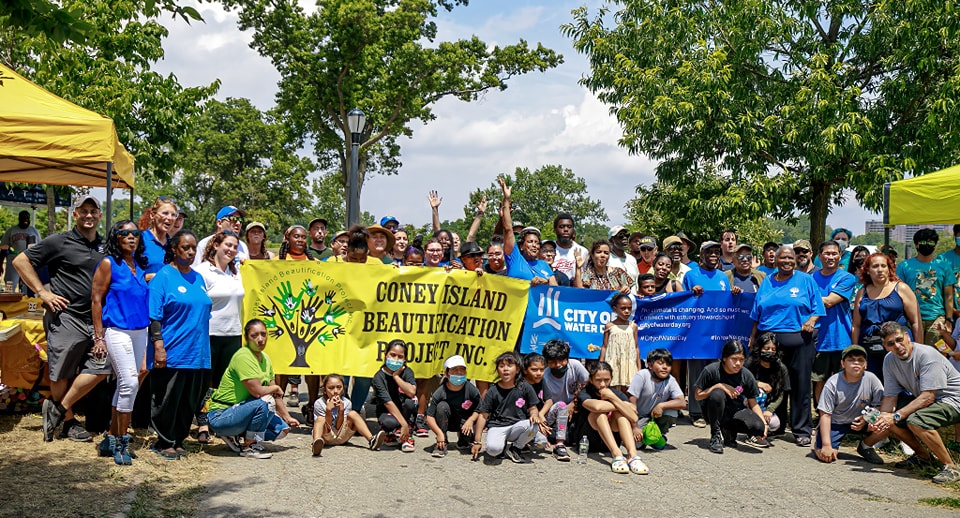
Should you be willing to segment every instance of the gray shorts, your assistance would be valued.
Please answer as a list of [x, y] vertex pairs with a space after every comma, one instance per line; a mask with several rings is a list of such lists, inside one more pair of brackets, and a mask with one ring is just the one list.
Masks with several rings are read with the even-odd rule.
[[91, 357], [93, 331], [92, 324], [66, 312], [58, 312], [46, 311], [43, 321], [48, 345], [48, 359], [50, 379], [53, 382], [63, 379], [71, 379], [80, 373], [91, 374], [110, 374], [112, 370], [111, 363], [108, 358], [105, 364], [99, 364]]

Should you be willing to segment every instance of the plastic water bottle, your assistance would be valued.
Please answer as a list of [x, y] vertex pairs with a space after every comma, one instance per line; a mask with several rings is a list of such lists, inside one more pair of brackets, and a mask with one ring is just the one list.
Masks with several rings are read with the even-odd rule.
[[879, 410], [875, 408], [870, 406], [866, 406], [861, 412], [864, 419], [868, 424], [872, 424], [876, 423], [879, 418], [881, 414]]
[[756, 399], [757, 403], [761, 408], [762, 410], [766, 410], [767, 396], [767, 394], [762, 390], [760, 390]]
[[586, 463], [587, 458], [589, 449], [589, 440], [586, 434], [584, 434], [581, 439], [579, 443], [579, 451], [577, 463], [582, 465]]
[[568, 422], [568, 408], [564, 402], [559, 402], [557, 405], [558, 409], [557, 416], [557, 423], [556, 438], [558, 441], [562, 441], [566, 439], [566, 434]]

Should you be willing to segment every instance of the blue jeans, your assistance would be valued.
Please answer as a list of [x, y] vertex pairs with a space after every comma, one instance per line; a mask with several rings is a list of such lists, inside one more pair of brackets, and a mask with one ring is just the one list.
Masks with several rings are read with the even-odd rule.
[[270, 410], [269, 404], [261, 399], [250, 399], [225, 409], [215, 410], [208, 413], [209, 426], [221, 436], [235, 436], [247, 433], [265, 433], [266, 440], [274, 440], [288, 425]]

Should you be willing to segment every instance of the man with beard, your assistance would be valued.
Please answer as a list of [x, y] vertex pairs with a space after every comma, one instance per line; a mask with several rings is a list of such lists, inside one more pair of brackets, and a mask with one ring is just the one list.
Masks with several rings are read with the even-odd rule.
[[931, 346], [939, 340], [939, 326], [947, 318], [953, 319], [953, 295], [955, 279], [951, 268], [945, 261], [937, 260], [934, 253], [939, 237], [934, 229], [920, 229], [914, 234], [913, 241], [918, 253], [916, 257], [903, 261], [897, 266], [896, 275], [913, 290], [917, 297], [924, 334], [924, 343]]
[[796, 258], [796, 270], [799, 272], [811, 274], [820, 268], [811, 260], [812, 256], [812, 247], [809, 241], [805, 239], [802, 239], [795, 241], [793, 245]]
[[[721, 244], [714, 241], [707, 241], [702, 243], [700, 249], [699, 264], [686, 273], [682, 282], [683, 291], [691, 291], [697, 296], [701, 295], [706, 291], [731, 291], [731, 286], [727, 275], [719, 269], [719, 265], [721, 253]], [[697, 380], [705, 366], [713, 360], [704, 359], [688, 359], [687, 385], [688, 395], [694, 394]], [[690, 396], [689, 401], [689, 410], [691, 419], [696, 427], [702, 428], [706, 427], [706, 422], [703, 418], [700, 402]]]
[[556, 237], [556, 254], [552, 266], [555, 272], [561, 272], [569, 279], [573, 279], [575, 274], [576, 264], [576, 259], [578, 256], [583, 258], [584, 264], [587, 259], [588, 253], [587, 249], [574, 241], [575, 229], [574, 217], [569, 213], [559, 213], [554, 220], [554, 230]]
[[630, 232], [627, 228], [618, 225], [611, 228], [608, 234], [610, 245], [610, 256], [608, 262], [608, 268], [618, 267], [624, 269], [633, 281], [634, 289], [632, 293], [637, 295], [638, 291], [637, 279], [640, 273], [635, 258], [626, 252]]
[[325, 238], [327, 234], [327, 221], [323, 218], [315, 218], [308, 224], [308, 233], [312, 242], [309, 247], [313, 254], [313, 256], [319, 260], [325, 259], [333, 255], [333, 250], [325, 245]]
[[885, 322], [880, 329], [883, 347], [888, 351], [883, 364], [884, 387], [879, 419], [868, 428], [872, 431], [880, 432], [883, 437], [890, 434], [902, 441], [917, 453], [894, 465], [899, 469], [938, 467], [941, 462], [944, 468], [931, 480], [935, 483], [942, 484], [960, 481], [960, 472], [943, 442], [937, 429], [954, 424], [960, 423], [960, 373], [935, 348], [912, 342], [902, 326], [895, 322]]

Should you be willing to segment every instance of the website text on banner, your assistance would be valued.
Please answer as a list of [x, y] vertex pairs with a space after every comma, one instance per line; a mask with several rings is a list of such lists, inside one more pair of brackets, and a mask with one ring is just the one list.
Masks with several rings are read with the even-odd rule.
[[649, 351], [658, 348], [668, 349], [675, 359], [720, 359], [722, 344], [731, 339], [738, 339], [746, 346], [754, 323], [749, 317], [755, 296], [751, 293], [733, 294], [729, 292], [706, 291], [698, 297], [689, 292], [664, 294], [652, 298], [640, 300], [635, 316], [639, 331], [638, 341], [641, 357], [645, 358]]
[[400, 338], [408, 343], [407, 364], [419, 379], [441, 373], [443, 360], [457, 353], [467, 360], [470, 377], [492, 382], [496, 374], [493, 360], [501, 353], [513, 349], [520, 332], [520, 324], [527, 300], [528, 283], [499, 276], [417, 267], [400, 267], [343, 263], [272, 261], [248, 261], [240, 268], [246, 293], [244, 300], [244, 319], [259, 318], [265, 321], [270, 337], [266, 350], [271, 357], [277, 374], [326, 374], [335, 372], [346, 375], [372, 376], [383, 363], [386, 344]]
[[[699, 297], [686, 293], [663, 294], [652, 298], [634, 299], [634, 317], [639, 329], [638, 341], [641, 357], [645, 357], [650, 350], [657, 348], [669, 349], [676, 359], [708, 359], [719, 358], [722, 344], [733, 337], [747, 343], [753, 323], [749, 318], [754, 294], [733, 295], [728, 292], [705, 292]], [[521, 353], [540, 352], [547, 341], [557, 338], [570, 344], [572, 358], [599, 358], [604, 326], [614, 315], [607, 301], [613, 292], [541, 285], [531, 288], [521, 343]]]

